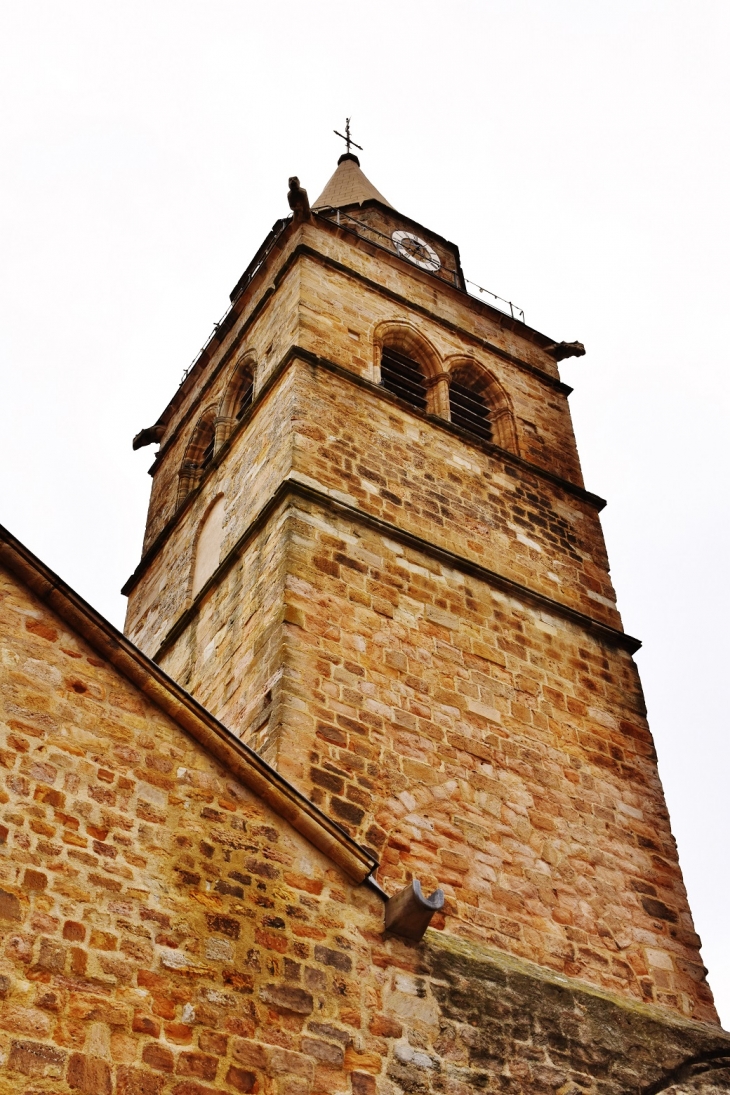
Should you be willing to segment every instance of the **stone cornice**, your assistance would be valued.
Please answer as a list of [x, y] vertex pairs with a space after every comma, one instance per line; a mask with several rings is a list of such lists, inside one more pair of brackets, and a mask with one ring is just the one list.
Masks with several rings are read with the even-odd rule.
[[285, 507], [290, 498], [298, 498], [314, 503], [355, 523], [372, 529], [388, 539], [400, 543], [460, 572], [476, 578], [510, 596], [565, 619], [609, 645], [625, 649], [632, 655], [642, 646], [639, 640], [584, 613], [452, 551], [433, 544], [419, 536], [333, 496], [324, 490], [304, 482], [293, 474], [281, 482], [278, 488], [238, 539], [187, 609], [183, 611], [168, 631], [153, 657], [155, 661], [163, 657], [197, 615], [201, 602], [231, 568], [248, 545], [279, 509]]
[[439, 416], [421, 412], [381, 386], [329, 360], [297, 346], [292, 346], [269, 376], [248, 413], [238, 422], [234, 430], [209, 463], [198, 485], [170, 518], [144, 553], [138, 565], [122, 587], [121, 592], [125, 597], [131, 593], [176, 526], [190, 507], [211, 474], [224, 458], [234, 440], [256, 413], [261, 403], [294, 360], [301, 360], [311, 365], [329, 370], [344, 380], [368, 391], [379, 399], [399, 405], [410, 413], [434, 426], [458, 437], [461, 441], [494, 457], [537, 476], [589, 505], [599, 512], [605, 507], [606, 501], [597, 495], [492, 443], [482, 440]]
[[0, 525], [0, 561], [75, 632], [83, 637], [100, 656], [107, 661], [222, 764], [237, 779], [346, 873], [351, 880], [361, 883], [378, 867], [377, 861], [354, 841], [336, 824], [213, 716], [197, 701], [46, 566], [9, 532]]

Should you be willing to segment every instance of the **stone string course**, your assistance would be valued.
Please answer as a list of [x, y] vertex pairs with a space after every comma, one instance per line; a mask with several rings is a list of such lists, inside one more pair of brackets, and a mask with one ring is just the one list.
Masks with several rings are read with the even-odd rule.
[[[634, 663], [626, 652], [590, 639], [579, 629], [510, 598], [314, 505], [296, 500], [276, 541], [287, 546], [280, 674], [272, 686], [271, 718], [241, 734], [287, 777], [381, 859], [381, 880], [392, 893], [413, 877], [446, 890], [448, 929], [595, 983], [710, 1020], [715, 1017], [670, 833]], [[238, 726], [239, 709], [211, 688], [210, 658], [231, 666], [245, 644], [233, 610], [248, 572], [261, 581], [254, 545], [208, 596], [196, 621], [162, 660], [166, 670], [206, 698], [227, 725]]]

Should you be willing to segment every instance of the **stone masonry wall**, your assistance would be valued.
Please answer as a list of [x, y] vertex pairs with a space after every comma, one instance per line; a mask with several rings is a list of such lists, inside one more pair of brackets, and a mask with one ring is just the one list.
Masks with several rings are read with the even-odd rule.
[[376, 389], [365, 390], [330, 371], [294, 358], [242, 430], [235, 435], [223, 460], [215, 467], [135, 587], [130, 598], [125, 631], [146, 653], [153, 655], [171, 627], [191, 603], [190, 586], [197, 532], [213, 499], [223, 493], [226, 513], [222, 559], [289, 474], [454, 552], [617, 628], [621, 626], [596, 507], [536, 474], [532, 474], [439, 428], [432, 419], [418, 418]]
[[371, 1090], [371, 1077], [381, 1072], [381, 1057], [366, 1045], [368, 1018], [379, 1010], [368, 982], [368, 937], [382, 928], [382, 900], [362, 887], [355, 887], [273, 813], [235, 781], [176, 726], [11, 579], [3, 577], [0, 598], [2, 636], [0, 790], [0, 993], [0, 1092], [95, 1095], [203, 1095], [210, 1092], [320, 1093]]
[[359, 508], [602, 621], [620, 628], [600, 521], [595, 507], [551, 482], [438, 428], [434, 421], [416, 418], [408, 409], [379, 396], [379, 389], [363, 390], [331, 372], [298, 364], [294, 406], [296, 439], [292, 467], [307, 480], [346, 499]]
[[[712, 1014], [656, 769], [635, 666], [621, 646], [605, 645], [547, 609], [529, 608], [481, 582], [350, 520], [310, 507], [308, 517], [267, 526], [230, 567], [163, 659], [163, 665], [221, 719], [379, 854], [391, 888], [416, 875], [429, 885], [445, 884], [456, 930], [554, 968], [694, 1015]], [[528, 493], [523, 476], [509, 477], [497, 460], [326, 370], [295, 362], [269, 396], [280, 446], [288, 446], [287, 429], [297, 430], [292, 471], [303, 482], [515, 578], [588, 612], [610, 586], [596, 511], [550, 484], [533, 483], [524, 513], [538, 516], [526, 538], [518, 524], [520, 492]], [[262, 460], [243, 432], [222, 467], [230, 482], [249, 481], [248, 497], [266, 496], [257, 479], [279, 464]], [[537, 489], [547, 497], [543, 509], [561, 536], [540, 527]], [[232, 531], [244, 531], [240, 503], [227, 503]], [[286, 606], [287, 640], [279, 636]]]
[[12, 578], [3, 574], [0, 590], [0, 1088], [2, 1095], [347, 1095], [465, 1095], [482, 1090], [549, 1095], [583, 1092], [612, 1095], [669, 1088], [673, 1077], [701, 1074], [703, 1095], [720, 1093], [730, 1039], [716, 1026], [672, 1018], [664, 1008], [636, 1005], [432, 929], [421, 945], [383, 936], [383, 901], [364, 887], [356, 887], [247, 790]]
[[447, 930], [489, 943], [553, 969], [708, 1020], [715, 1016], [671, 833], [635, 665], [626, 651], [587, 635], [581, 627], [522, 602], [367, 527], [357, 518], [329, 512], [326, 506], [298, 499], [292, 506], [291, 554], [287, 568], [287, 630], [282, 742], [277, 768], [381, 856], [381, 880], [392, 893], [414, 876], [447, 892]]
[[[354, 241], [351, 234], [337, 231], [331, 224], [324, 230], [320, 218], [303, 226], [301, 237], [304, 244], [352, 270], [356, 274], [380, 285], [390, 293], [399, 295], [417, 307], [431, 312], [445, 324], [453, 325], [480, 338], [557, 379], [560, 372], [554, 359], [530, 337], [530, 331], [464, 293], [449, 289], [443, 282], [403, 260], [392, 258], [382, 250], [362, 241]], [[339, 300], [335, 298], [334, 304], [339, 307]]]
[[[557, 615], [530, 606], [367, 527], [359, 518], [331, 512], [326, 505], [294, 498], [265, 538], [268, 545], [287, 545], [276, 572], [283, 577], [285, 633], [277, 650], [281, 666], [267, 656], [269, 706], [244, 713], [236, 704], [250, 692], [260, 698], [262, 685], [255, 649], [265, 629], [250, 618], [246, 606], [262, 587], [262, 571], [244, 554], [206, 599], [196, 631], [189, 627], [165, 656], [162, 664], [281, 771], [382, 859], [381, 878], [391, 893], [416, 875], [426, 885], [446, 889], [448, 929], [600, 985], [703, 1018], [714, 1017], [665, 807], [635, 665], [626, 650], [603, 643]], [[239, 690], [227, 699], [224, 682], [231, 680]]]
[[[317, 258], [308, 256], [302, 261], [300, 346], [371, 379], [376, 359], [375, 336], [382, 324], [402, 322], [430, 341], [446, 371], [454, 361], [474, 360], [500, 383], [512, 405], [519, 454], [528, 460], [581, 486], [583, 480], [566, 396], [534, 374], [523, 370], [468, 339], [471, 333], [480, 330], [479, 316], [474, 314], [467, 294], [454, 294], [461, 305], [458, 314], [459, 331], [441, 323], [443, 285], [435, 280], [430, 295], [438, 300], [429, 301], [431, 316], [415, 310], [409, 302], [421, 303], [419, 295], [413, 293], [409, 278], [402, 277], [398, 283], [399, 295], [408, 294], [408, 302], [398, 303], [340, 269], [324, 268]], [[376, 255], [366, 271], [375, 282], [386, 280], [384, 264]], [[350, 246], [346, 252], [334, 255], [356, 268], [366, 258]], [[515, 355], [523, 360], [527, 355], [527, 341], [521, 343]]]
[[590, 990], [571, 979], [554, 976], [532, 964], [510, 959], [507, 955], [429, 930], [422, 945], [411, 949], [394, 942], [373, 954], [375, 964], [392, 967], [382, 979], [383, 1004], [407, 1037], [396, 1041], [385, 1065], [385, 1083], [374, 1090], [413, 1095], [472, 1095], [476, 1092], [497, 1092], [507, 1095], [631, 1095], [665, 1092], [677, 1095], [726, 1095], [730, 1090], [730, 1035], [717, 1028], [670, 1017], [666, 1012]]
[[202, 374], [170, 419], [160, 453], [153, 466], [153, 481], [144, 544], [145, 551], [173, 516], [177, 507], [179, 474], [188, 444], [200, 417], [210, 407], [218, 408], [235, 371], [236, 363], [242, 355], [248, 354], [256, 364], [256, 383], [259, 390], [272, 369], [283, 357], [290, 346], [296, 343], [299, 318], [300, 279], [295, 266], [246, 330], [245, 338], [240, 337], [239, 330], [249, 317], [251, 307], [258, 302], [260, 294], [255, 294], [239, 320], [203, 370]]
[[126, 634], [146, 653], [153, 655], [175, 621], [189, 607], [197, 532], [215, 498], [222, 494], [225, 502], [224, 530], [221, 557], [225, 555], [251, 523], [290, 471], [292, 455], [291, 421], [293, 416], [292, 389], [293, 376], [289, 375], [257, 405], [255, 413], [233, 441], [229, 456], [213, 469], [179, 521], [171, 530], [162, 548], [135, 587], [129, 601], [125, 629]]
[[[446, 908], [421, 948], [382, 938], [376, 905], [353, 890], [347, 900], [351, 944], [359, 940], [360, 1027], [353, 1008], [336, 1021], [361, 1031], [340, 1036], [345, 1071], [309, 1074], [301, 1089], [391, 1095], [417, 1091], [462, 1095], [482, 1088], [555, 1092], [639, 1090], [681, 1066], [687, 1031], [718, 1030], [668, 819], [630, 644], [566, 613], [569, 609], [621, 630], [597, 510], [588, 498], [549, 477], [557, 474], [580, 489], [582, 480], [565, 393], [553, 384], [558, 367], [531, 337], [428, 276], [314, 221], [290, 232], [284, 249], [261, 274], [277, 287], [243, 340], [235, 343], [250, 306], [243, 299], [229, 335], [177, 404], [157, 466], [146, 544], [167, 527], [167, 537], [132, 591], [126, 632], [151, 655], [175, 626], [160, 662], [214, 713], [381, 859], [380, 880], [391, 894], [413, 878], [446, 889]], [[468, 357], [492, 373], [513, 413], [517, 452], [532, 468], [474, 444], [368, 386], [349, 381], [337, 367], [377, 380], [377, 342], [383, 323], [402, 323], [429, 341], [437, 368], [448, 369]], [[177, 471], [199, 412], [222, 394], [239, 351], [255, 348], [258, 392], [293, 345], [303, 349], [276, 377], [172, 525]], [[197, 532], [214, 497], [225, 499], [223, 558], [279, 489], [277, 503], [199, 599], [191, 604], [190, 585]], [[553, 978], [591, 996], [652, 1019], [642, 1035], [632, 1020], [585, 1019], [593, 1006], [555, 992]], [[523, 984], [485, 971], [489, 947], [503, 955], [495, 963], [538, 963]], [[558, 603], [552, 607], [476, 570], [475, 563]], [[322, 255], [302, 254], [280, 278], [276, 272], [299, 239]], [[251, 1090], [278, 1091], [272, 1072], [257, 1071]], [[684, 1032], [669, 1051], [656, 1033], [662, 1025]], [[511, 1020], [490, 988], [490, 977], [511, 998]], [[641, 1060], [632, 1077], [616, 1062], [637, 1051]], [[613, 1033], [612, 1060], [598, 1031], [603, 1021]], [[468, 560], [447, 560], [413, 536]], [[481, 339], [526, 363], [524, 367], [479, 344]], [[348, 1075], [347, 1053], [363, 1054]], [[296, 1038], [286, 1048], [307, 1053]]]
[[[168, 423], [161, 452], [153, 467], [153, 483], [144, 545], [145, 551], [172, 518], [177, 506], [179, 472], [190, 437], [202, 412], [219, 405], [240, 354], [250, 353], [257, 364], [257, 385], [259, 389], [290, 347], [298, 344], [365, 377], [372, 378], [376, 355], [374, 336], [381, 322], [409, 322], [431, 341], [448, 370], [450, 358], [469, 356], [491, 372], [503, 387], [513, 405], [518, 451], [528, 460], [581, 484], [581, 475], [566, 397], [535, 376], [468, 341], [469, 333], [486, 340], [557, 379], [555, 361], [529, 341], [504, 328], [465, 294], [441, 294], [416, 271], [405, 272], [397, 260], [393, 269], [382, 261], [382, 255], [338, 235], [320, 221], [293, 233], [266, 269], [268, 288], [276, 281], [276, 289], [249, 323], [252, 311], [260, 306], [264, 293], [259, 285], [236, 305], [229, 332], [211, 352], [209, 362], [194, 372], [196, 383], [188, 382]], [[300, 241], [373, 281], [413, 299], [414, 304], [430, 309], [431, 317], [413, 311], [341, 271], [331, 269], [312, 256], [300, 256], [278, 281], [277, 272], [285, 266]], [[462, 334], [443, 323], [457, 325]]]
[[227, 726], [268, 759], [276, 756], [280, 730], [280, 684], [284, 662], [283, 645], [284, 593], [289, 550], [286, 513], [279, 511], [235, 559], [225, 577], [204, 598], [190, 624], [159, 660], [162, 667], [198, 699], [210, 712], [221, 712]]

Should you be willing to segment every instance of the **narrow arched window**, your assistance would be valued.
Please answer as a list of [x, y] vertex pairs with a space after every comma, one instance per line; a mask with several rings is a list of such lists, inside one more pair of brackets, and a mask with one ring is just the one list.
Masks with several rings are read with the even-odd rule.
[[204, 436], [201, 438], [201, 442], [204, 446], [200, 455], [197, 465], [198, 470], [202, 471], [210, 462], [214, 454], [215, 440], [214, 428], [212, 423], [206, 423]]
[[492, 415], [486, 396], [480, 384], [468, 372], [460, 371], [450, 378], [449, 395], [450, 415], [452, 423], [482, 439], [491, 442], [493, 438]]
[[254, 390], [254, 375], [252, 367], [248, 367], [243, 373], [240, 380], [240, 386], [237, 395], [235, 407], [235, 417], [237, 421], [241, 420], [252, 406]]
[[382, 351], [380, 365], [381, 385], [387, 390], [403, 399], [412, 406], [420, 410], [425, 410], [427, 406], [427, 389], [423, 369], [417, 361], [394, 349], [384, 345]]
[[194, 598], [218, 567], [223, 536], [224, 499], [222, 495], [214, 501], [202, 523], [197, 539], [192, 585], [192, 594]]
[[197, 422], [187, 447], [180, 471], [177, 502], [181, 504], [190, 492], [197, 487], [206, 468], [211, 464], [215, 451], [215, 407], [209, 407]]

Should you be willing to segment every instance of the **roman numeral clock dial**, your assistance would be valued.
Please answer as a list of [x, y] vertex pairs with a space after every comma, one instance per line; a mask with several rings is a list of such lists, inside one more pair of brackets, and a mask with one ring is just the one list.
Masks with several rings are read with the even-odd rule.
[[400, 230], [392, 233], [392, 239], [398, 254], [423, 269], [434, 272], [440, 268], [441, 262], [435, 250], [425, 241], [413, 233]]

